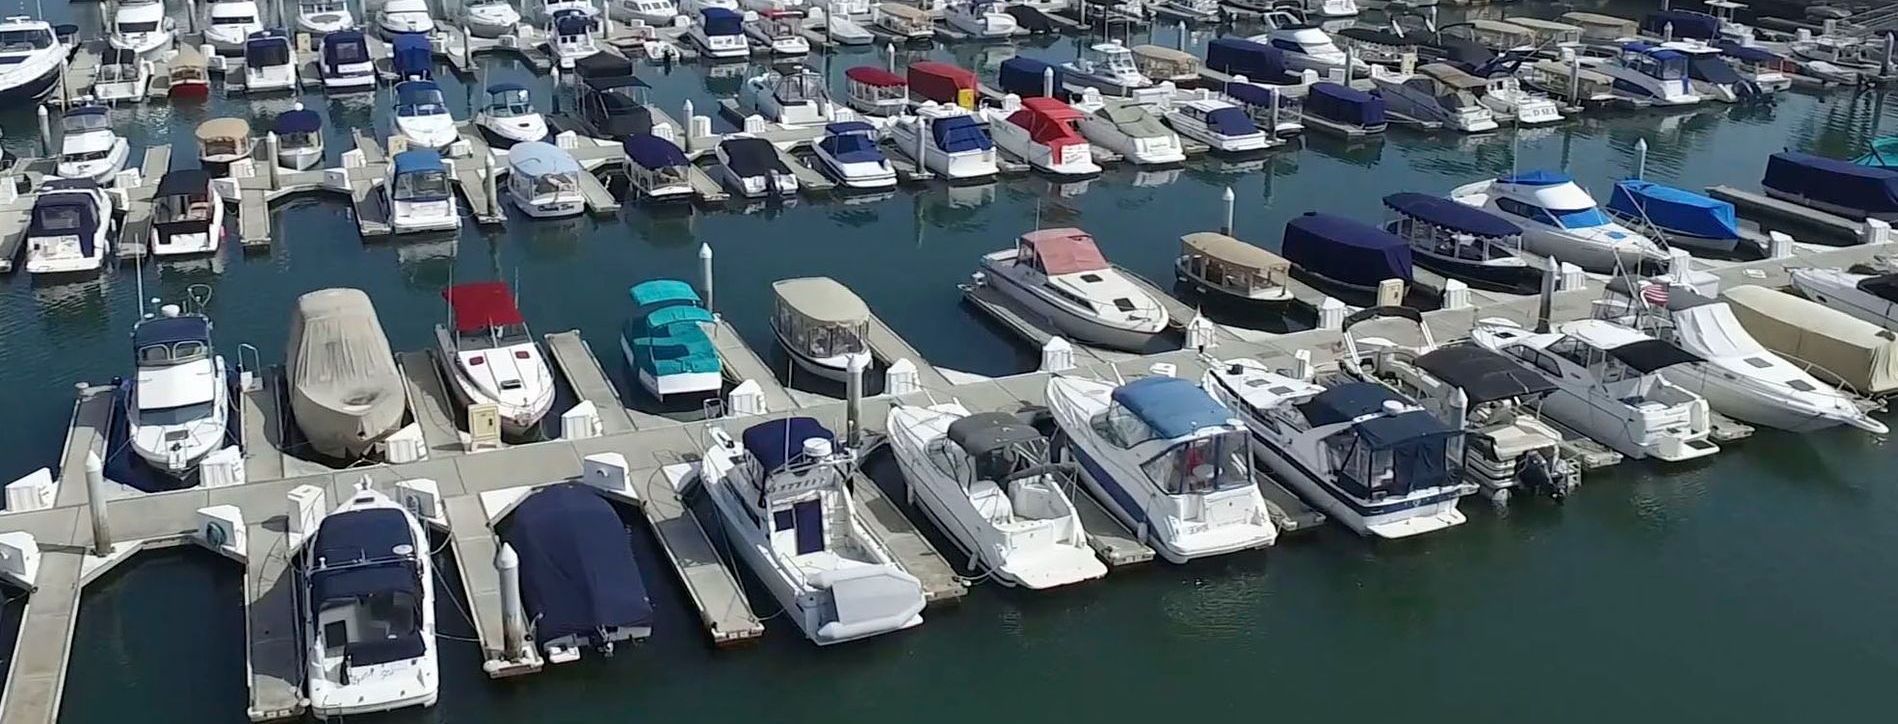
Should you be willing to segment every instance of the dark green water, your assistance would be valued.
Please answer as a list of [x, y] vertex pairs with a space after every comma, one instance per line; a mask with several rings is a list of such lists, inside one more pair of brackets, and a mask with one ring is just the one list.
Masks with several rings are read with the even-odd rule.
[[[1702, 465], [1665, 469], [1636, 463], [1595, 475], [1563, 508], [1529, 500], [1504, 513], [1469, 501], [1470, 524], [1424, 540], [1376, 545], [1330, 530], [1270, 550], [1182, 567], [1154, 565], [1046, 596], [979, 586], [960, 606], [929, 613], [923, 628], [823, 651], [777, 624], [757, 647], [715, 652], [643, 533], [635, 537], [661, 619], [650, 643], [518, 681], [488, 682], [455, 601], [440, 600], [444, 694], [434, 710], [376, 718], [389, 722], [814, 721], [1066, 721], [1408, 719], [1431, 721], [1877, 721], [1898, 662], [1898, 526], [1897, 455], [1885, 441], [1846, 430], [1799, 436], [1764, 432]], [[1766, 154], [1785, 146], [1847, 156], [1877, 132], [1891, 102], [1879, 95], [1790, 95], [1771, 108], [1594, 117], [1553, 130], [1472, 138], [1394, 132], [1384, 143], [1352, 147], [1323, 139], [1248, 166], [1197, 162], [1168, 179], [1119, 170], [1077, 189], [1023, 177], [985, 188], [905, 190], [877, 203], [803, 202], [784, 209], [657, 216], [630, 207], [616, 219], [510, 223], [505, 230], [463, 229], [458, 244], [362, 243], [342, 204], [315, 197], [280, 206], [270, 252], [145, 270], [146, 295], [176, 299], [193, 282], [215, 287], [212, 309], [227, 354], [241, 341], [278, 361], [291, 300], [315, 288], [352, 285], [369, 291], [397, 348], [420, 349], [443, 314], [438, 292], [450, 282], [503, 277], [517, 285], [528, 320], [541, 332], [578, 327], [598, 350], [613, 350], [627, 285], [655, 276], [693, 277], [700, 241], [718, 253], [718, 304], [755, 348], [782, 359], [770, 343], [767, 282], [818, 273], [845, 281], [935, 363], [993, 375], [1027, 370], [1034, 356], [959, 304], [954, 285], [974, 269], [974, 258], [1036, 225], [1073, 224], [1092, 230], [1111, 259], [1162, 277], [1181, 234], [1218, 225], [1221, 189], [1235, 189], [1239, 235], [1272, 247], [1286, 218], [1315, 209], [1377, 217], [1381, 195], [1402, 190], [1438, 191], [1518, 166], [1562, 166], [1599, 193], [1632, 170], [1635, 141], [1649, 141], [1648, 177], [1684, 185], [1756, 185]], [[239, 722], [245, 705], [242, 617], [236, 569], [208, 554], [149, 556], [98, 583], [83, 605], [62, 722]], [[0, 480], [55, 462], [75, 382], [121, 375], [137, 298], [134, 270], [124, 266], [91, 281], [42, 284], [17, 273], [0, 281], [0, 388], [17, 421], [0, 436]], [[220, 115], [271, 116], [289, 103], [214, 100], [207, 109], [153, 105], [114, 112], [136, 146], [171, 142], [187, 160], [196, 123]], [[667, 108], [689, 100], [706, 109], [739, 81], [684, 67], [647, 73]], [[389, 124], [378, 102], [330, 103], [313, 94], [303, 101], [328, 111], [332, 128]], [[991, 73], [1012, 50], [961, 47], [933, 53]], [[9, 149], [28, 152], [34, 132], [30, 112], [0, 111]], [[1073, 54], [1075, 39], [1019, 51], [1054, 60]], [[830, 72], [883, 61], [868, 51], [836, 57]], [[20, 603], [0, 608], [0, 637], [13, 635]], [[492, 78], [527, 78], [518, 66], [493, 60]], [[466, 100], [463, 85], [449, 78], [450, 99]]]

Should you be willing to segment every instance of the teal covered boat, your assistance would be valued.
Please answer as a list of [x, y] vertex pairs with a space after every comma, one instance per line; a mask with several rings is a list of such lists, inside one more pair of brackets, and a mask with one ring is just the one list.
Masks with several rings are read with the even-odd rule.
[[689, 284], [675, 280], [653, 280], [636, 285], [629, 291], [636, 310], [622, 328], [621, 347], [629, 366], [636, 372], [641, 385], [661, 401], [669, 396], [717, 393], [722, 387], [721, 362], [716, 349], [702, 325], [714, 322], [713, 315], [703, 307], [700, 297]]

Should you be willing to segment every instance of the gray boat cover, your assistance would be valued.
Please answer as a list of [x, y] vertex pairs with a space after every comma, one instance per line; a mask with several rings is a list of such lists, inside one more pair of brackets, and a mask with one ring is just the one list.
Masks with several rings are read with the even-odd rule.
[[1840, 384], [1862, 395], [1877, 395], [1898, 390], [1898, 341], [1891, 332], [1821, 304], [1765, 287], [1746, 285], [1723, 290], [1720, 295], [1749, 334], [1762, 345], [1796, 362], [1813, 364], [1812, 375], [1829, 383]]
[[286, 376], [292, 391], [291, 407], [296, 420], [312, 447], [324, 455], [346, 459], [360, 457], [369, 446], [401, 426], [406, 408], [405, 384], [393, 358], [391, 348], [368, 296], [358, 289], [336, 288], [311, 292], [298, 298], [290, 322]]
[[1131, 138], [1150, 138], [1171, 136], [1172, 132], [1148, 111], [1140, 106], [1114, 104], [1110, 103], [1097, 112]]

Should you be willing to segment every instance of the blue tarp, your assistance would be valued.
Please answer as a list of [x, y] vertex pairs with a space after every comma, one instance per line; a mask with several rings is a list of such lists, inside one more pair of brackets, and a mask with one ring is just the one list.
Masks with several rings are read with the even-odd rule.
[[878, 162], [886, 159], [872, 136], [866, 134], [872, 129], [867, 128], [860, 130], [853, 129], [839, 134], [834, 127], [847, 124], [831, 124], [826, 128], [828, 135], [818, 142], [824, 151], [841, 162], [849, 163], [870, 162]]
[[[329, 515], [322, 519], [314, 543], [313, 554], [328, 567], [350, 563], [401, 559], [408, 556], [426, 555], [426, 548], [418, 544], [404, 511], [394, 508], [367, 508], [346, 513]], [[397, 551], [400, 546], [408, 546], [406, 551]]]
[[929, 127], [936, 146], [943, 151], [951, 153], [968, 151], [987, 150], [992, 148], [991, 140], [981, 126], [971, 116], [953, 116], [934, 121]]
[[280, 31], [264, 31], [251, 34], [244, 44], [244, 53], [246, 65], [260, 67], [285, 65], [289, 62], [290, 42]]
[[1624, 51], [1642, 54], [1661, 61], [1684, 59], [1686, 55], [1678, 51], [1665, 48], [1644, 42], [1628, 42], [1621, 47]]
[[555, 13], [554, 22], [557, 35], [570, 36], [577, 36], [586, 34], [593, 28], [593, 20], [583, 12], [576, 10], [562, 10]]
[[1539, 169], [1498, 177], [1497, 182], [1504, 183], [1531, 186], [1546, 186], [1571, 183], [1573, 179], [1565, 174], [1558, 171]]
[[627, 529], [611, 503], [591, 486], [569, 482], [544, 487], [523, 500], [508, 517], [503, 537], [519, 556], [523, 602], [535, 625], [535, 639], [545, 642], [559, 637], [596, 635], [602, 628], [652, 626], [653, 612]]
[[792, 417], [764, 422], [747, 429], [741, 434], [744, 448], [760, 463], [764, 470], [774, 472], [801, 457], [804, 440], [816, 438], [834, 442], [835, 436], [812, 417]]
[[1236, 101], [1244, 105], [1262, 108], [1269, 108], [1277, 94], [1275, 90], [1250, 83], [1227, 82], [1224, 86], [1224, 93]]
[[1236, 107], [1214, 109], [1206, 115], [1206, 123], [1211, 130], [1223, 136], [1243, 136], [1258, 133], [1259, 129], [1244, 110]]
[[656, 304], [682, 302], [695, 305], [700, 303], [701, 299], [692, 286], [683, 281], [668, 279], [649, 280], [629, 288], [629, 295], [634, 304], [642, 307]]
[[[420, 598], [420, 592], [416, 568], [406, 561], [392, 560], [387, 563], [315, 572], [311, 576], [312, 600], [318, 603], [333, 600], [346, 600], [378, 594], [403, 593]], [[329, 565], [337, 565], [334, 560]]]
[[308, 133], [320, 130], [322, 123], [322, 117], [318, 112], [306, 109], [297, 109], [282, 113], [275, 120], [273, 128], [277, 134], [299, 133]]
[[1611, 211], [1632, 218], [1645, 218], [1664, 231], [1709, 239], [1734, 239], [1739, 237], [1735, 207], [1730, 203], [1692, 192], [1641, 180], [1622, 180], [1616, 184], [1608, 206]]
[[1282, 51], [1264, 44], [1238, 37], [1222, 37], [1211, 40], [1207, 46], [1205, 68], [1231, 75], [1244, 75], [1250, 81], [1279, 84], [1295, 82], [1296, 78], [1287, 72]]
[[325, 35], [321, 41], [322, 55], [327, 65], [333, 68], [340, 65], [366, 63], [371, 61], [364, 34], [359, 31], [350, 30], [334, 32]]
[[670, 141], [648, 134], [628, 135], [622, 142], [622, 148], [629, 159], [643, 168], [654, 169], [687, 165], [688, 161], [681, 150]]
[[528, 90], [523, 84], [512, 82], [493, 83], [486, 88], [486, 92], [491, 95]]
[[1321, 82], [1312, 85], [1304, 106], [1306, 112], [1337, 122], [1369, 128], [1385, 125], [1385, 105], [1382, 99], [1358, 90], [1334, 83]]
[[428, 149], [417, 149], [398, 153], [393, 158], [396, 174], [423, 171], [440, 171], [445, 169], [441, 157], [437, 151]]
[[1445, 229], [1482, 237], [1501, 238], [1521, 235], [1521, 229], [1513, 223], [1489, 212], [1441, 197], [1413, 192], [1401, 192], [1384, 197], [1383, 202], [1389, 208], [1412, 219]]
[[137, 349], [152, 345], [166, 345], [186, 341], [195, 341], [210, 345], [211, 325], [206, 317], [194, 315], [176, 317], [158, 317], [137, 323], [133, 331], [133, 349]]
[[1142, 420], [1159, 438], [1170, 439], [1188, 435], [1202, 428], [1225, 424], [1233, 417], [1232, 413], [1191, 381], [1169, 376], [1154, 376], [1137, 379], [1114, 389], [1111, 394], [1112, 400]]
[[1770, 189], [1843, 208], [1874, 215], [1898, 213], [1898, 172], [1803, 153], [1787, 151], [1773, 154], [1769, 159], [1762, 185]]
[[432, 81], [420, 80], [412, 80], [396, 84], [396, 106], [404, 106], [424, 104], [442, 105], [443, 101], [443, 96], [438, 85]]
[[1373, 287], [1387, 279], [1397, 278], [1409, 281], [1412, 277], [1411, 249], [1405, 240], [1375, 227], [1348, 218], [1321, 213], [1309, 212], [1287, 222], [1280, 255], [1305, 271], [1340, 283], [1363, 287]]
[[1040, 60], [1023, 56], [1014, 56], [1002, 62], [998, 71], [998, 84], [1003, 93], [1013, 93], [1023, 98], [1043, 96], [1045, 71], [1052, 69], [1055, 75], [1053, 86], [1058, 96], [1062, 90], [1061, 72], [1059, 68]]
[[1717, 44], [1724, 55], [1743, 61], [1751, 63], [1772, 63], [1782, 59], [1779, 55], [1760, 47], [1743, 45], [1730, 41], [1725, 41]]
[[398, 74], [405, 77], [413, 76], [426, 78], [432, 74], [432, 46], [426, 34], [418, 33], [394, 33], [392, 40], [392, 60], [393, 66]]
[[1662, 10], [1647, 14], [1643, 19], [1640, 27], [1642, 32], [1657, 37], [1664, 37], [1664, 32], [1671, 22], [1672, 38], [1710, 40], [1720, 37], [1718, 19], [1705, 13], [1683, 10]]
[[708, 36], [717, 35], [743, 35], [742, 16], [729, 9], [712, 7], [703, 9], [701, 13], [703, 30]]

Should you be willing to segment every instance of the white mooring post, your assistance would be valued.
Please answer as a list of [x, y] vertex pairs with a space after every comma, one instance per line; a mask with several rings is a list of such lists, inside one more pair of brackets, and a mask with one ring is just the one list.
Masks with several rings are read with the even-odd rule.
[[267, 172], [266, 180], [268, 184], [267, 188], [274, 190], [277, 188], [277, 161], [280, 148], [280, 138], [273, 130], [266, 133], [265, 143], [267, 156], [264, 162]]
[[511, 661], [518, 661], [526, 658], [527, 651], [526, 634], [526, 619], [522, 602], [518, 554], [510, 544], [504, 542], [493, 561], [499, 575], [505, 655]]
[[859, 352], [848, 356], [846, 363], [847, 374], [846, 387], [846, 438], [847, 446], [854, 450], [859, 448], [861, 443], [861, 413], [864, 372], [869, 363], [869, 353]]
[[1063, 372], [1074, 368], [1074, 356], [1071, 344], [1061, 337], [1052, 337], [1042, 348], [1042, 355], [1040, 371], [1050, 373]]
[[1464, 309], [1471, 307], [1469, 288], [1467, 284], [1459, 280], [1449, 278], [1441, 291], [1441, 308], [1448, 310]]
[[1638, 139], [1634, 147], [1636, 154], [1636, 162], [1634, 178], [1638, 180], [1644, 178], [1645, 172], [1645, 166], [1649, 149], [1648, 143], [1644, 138]]
[[701, 265], [701, 280], [704, 293], [704, 306], [707, 312], [715, 314], [714, 298], [713, 251], [708, 243], [702, 243], [698, 255]]
[[1053, 97], [1054, 93], [1055, 73], [1053, 67], [1045, 67], [1042, 76], [1042, 95], [1045, 97]]
[[1793, 255], [1794, 245], [1794, 239], [1783, 232], [1771, 230], [1768, 234], [1768, 257], [1774, 259], [1782, 259], [1789, 258]]
[[1177, 29], [1175, 49], [1179, 51], [1184, 51], [1187, 43], [1187, 26], [1185, 20], [1180, 20], [1177, 24], [1176, 31]]
[[1312, 355], [1309, 349], [1296, 350], [1293, 356], [1293, 366], [1291, 376], [1296, 379], [1308, 381], [1313, 378], [1314, 371], [1311, 359]]
[[894, 44], [893, 43], [886, 43], [886, 70], [893, 73], [896, 68], [896, 60]]
[[1234, 218], [1236, 195], [1229, 185], [1222, 193], [1222, 201], [1224, 205], [1224, 222], [1221, 228], [1221, 233], [1229, 236], [1234, 234]]
[[1552, 312], [1553, 297], [1557, 289], [1561, 272], [1559, 262], [1553, 257], [1546, 257], [1539, 298], [1536, 322], [1536, 332], [1545, 333], [1549, 331]]
[[42, 156], [51, 156], [53, 147], [49, 112], [45, 104], [37, 107], [37, 117], [38, 121]]
[[1868, 245], [1884, 244], [1891, 241], [1891, 226], [1888, 222], [1875, 218], [1866, 218], [1861, 230], [1861, 242]]
[[497, 171], [492, 154], [483, 155], [484, 170], [483, 183], [483, 190], [488, 203], [489, 214], [499, 214], [498, 188], [496, 176]]
[[93, 530], [93, 555], [101, 557], [109, 555], [114, 547], [108, 516], [108, 502], [103, 471], [103, 461], [96, 452], [89, 451], [85, 463], [86, 482], [88, 493], [88, 504]]
[[1317, 309], [1318, 316], [1316, 328], [1335, 331], [1341, 330], [1343, 326], [1343, 321], [1349, 311], [1347, 306], [1341, 301], [1333, 297], [1325, 296], [1320, 302]]
[[916, 171], [920, 175], [928, 171], [925, 157], [925, 140], [928, 135], [928, 121], [926, 117], [918, 115], [917, 120], [917, 136], [914, 160], [916, 165]]

